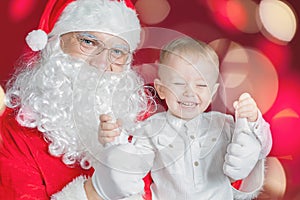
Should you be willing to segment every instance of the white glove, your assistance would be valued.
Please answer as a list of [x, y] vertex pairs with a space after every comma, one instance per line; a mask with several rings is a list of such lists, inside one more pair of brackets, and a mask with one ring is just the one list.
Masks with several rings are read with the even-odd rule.
[[233, 179], [238, 180], [243, 179], [248, 176], [255, 166], [258, 161], [261, 150], [261, 144], [249, 128], [248, 123], [246, 118], [237, 118], [235, 128], [232, 139], [232, 142], [228, 145], [227, 150], [225, 157], [225, 161], [223, 166], [223, 170], [224, 174]]
[[101, 152], [99, 160], [94, 166], [95, 171], [92, 177], [92, 181], [93, 185], [99, 196], [106, 200], [110, 199], [114, 200], [123, 198], [138, 194], [143, 194], [144, 185], [143, 178], [148, 172], [150, 170], [150, 166], [145, 160], [142, 155], [138, 153], [137, 149], [130, 143], [122, 145], [114, 145], [109, 147], [102, 152]]

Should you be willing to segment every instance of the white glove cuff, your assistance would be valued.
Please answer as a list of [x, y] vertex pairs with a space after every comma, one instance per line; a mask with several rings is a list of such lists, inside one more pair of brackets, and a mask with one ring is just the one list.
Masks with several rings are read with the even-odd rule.
[[261, 160], [259, 160], [255, 167], [249, 175], [249, 176], [244, 179], [243, 180], [241, 187], [237, 191], [234, 187], [233, 189], [234, 199], [237, 200], [243, 200], [247, 199], [248, 200], [256, 198], [263, 189], [263, 186], [265, 174], [265, 160], [263, 159]]
[[262, 147], [262, 149], [260, 154], [259, 159], [263, 159], [264, 158], [270, 153], [272, 145], [272, 138], [270, 130], [270, 125], [264, 120], [260, 111], [258, 111], [258, 118], [256, 122], [248, 122], [250, 128], [260, 143]]
[[80, 176], [76, 178], [62, 189], [61, 191], [51, 196], [51, 200], [88, 200], [88, 199], [85, 192], [84, 185], [85, 180], [86, 182], [86, 177], [82, 176]]
[[95, 190], [99, 196], [103, 199], [108, 199], [104, 194], [103, 190], [100, 183], [98, 183], [97, 179], [93, 173], [92, 179], [92, 183]]

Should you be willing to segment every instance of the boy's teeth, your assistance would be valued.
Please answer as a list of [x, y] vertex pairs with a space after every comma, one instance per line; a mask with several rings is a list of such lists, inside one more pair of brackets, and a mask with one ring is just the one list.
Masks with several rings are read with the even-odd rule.
[[180, 103], [186, 106], [194, 106], [195, 104], [196, 103], [186, 102], [182, 102]]

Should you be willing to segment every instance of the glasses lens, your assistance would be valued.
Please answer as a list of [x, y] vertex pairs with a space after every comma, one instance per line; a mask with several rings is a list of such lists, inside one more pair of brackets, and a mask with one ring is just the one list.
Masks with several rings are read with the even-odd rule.
[[80, 43], [80, 48], [83, 54], [91, 56], [99, 54], [103, 49], [104, 48], [104, 44], [97, 40], [95, 40], [87, 36], [80, 34], [79, 35], [78, 33], [77, 38]]
[[112, 49], [109, 49], [109, 60], [112, 64], [121, 65], [129, 64], [130, 62], [130, 54], [131, 56], [130, 52], [127, 51], [123, 49], [114, 48], [110, 48]]

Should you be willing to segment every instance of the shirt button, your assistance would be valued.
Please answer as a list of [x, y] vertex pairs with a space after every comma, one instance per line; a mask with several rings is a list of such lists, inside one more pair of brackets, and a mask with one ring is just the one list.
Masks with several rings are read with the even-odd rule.
[[171, 148], [173, 148], [173, 145], [171, 144], [167, 145]]
[[196, 160], [194, 163], [194, 166], [198, 166], [199, 164], [198, 160], [197, 162]]
[[215, 142], [216, 140], [216, 138], [212, 138], [212, 142]]
[[190, 136], [191, 139], [195, 139], [195, 136], [193, 135]]

